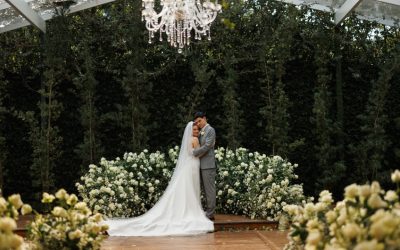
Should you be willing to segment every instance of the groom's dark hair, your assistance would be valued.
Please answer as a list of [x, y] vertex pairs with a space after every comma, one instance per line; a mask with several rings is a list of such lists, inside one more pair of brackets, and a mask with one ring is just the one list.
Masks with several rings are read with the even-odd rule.
[[200, 117], [201, 118], [206, 117], [206, 113], [202, 111], [197, 111], [194, 116], [194, 120]]

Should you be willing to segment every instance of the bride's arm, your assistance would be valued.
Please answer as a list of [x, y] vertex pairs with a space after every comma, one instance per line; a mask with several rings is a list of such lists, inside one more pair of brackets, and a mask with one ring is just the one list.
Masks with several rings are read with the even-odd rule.
[[[191, 147], [190, 152], [193, 156], [194, 155], [193, 152], [194, 150], [199, 148], [200, 146], [199, 140], [198, 137], [193, 137], [192, 140], [192, 149]], [[195, 157], [199, 157], [200, 158], [203, 154], [199, 156], [195, 156]]]
[[192, 137], [192, 148], [194, 149], [199, 147], [200, 146], [199, 141], [197, 137]]

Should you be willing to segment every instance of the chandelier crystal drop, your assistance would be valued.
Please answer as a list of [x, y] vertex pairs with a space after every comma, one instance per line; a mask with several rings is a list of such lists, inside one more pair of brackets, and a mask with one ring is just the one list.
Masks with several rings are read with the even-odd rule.
[[144, 9], [142, 11], [142, 20], [146, 22], [146, 27], [149, 32], [149, 44], [155, 36], [155, 32], [159, 31], [159, 38], [162, 42], [162, 33], [166, 33], [168, 43], [172, 46], [178, 48], [178, 52], [181, 53], [186, 44], [189, 46], [193, 29], [194, 39], [201, 40], [204, 35], [211, 41], [210, 25], [215, 19], [218, 12], [221, 12], [221, 6], [218, 1], [212, 2], [210, 0], [206, 0], [202, 2], [199, 0], [160, 0], [161, 10], [158, 14], [154, 9], [155, 0], [142, 0]]

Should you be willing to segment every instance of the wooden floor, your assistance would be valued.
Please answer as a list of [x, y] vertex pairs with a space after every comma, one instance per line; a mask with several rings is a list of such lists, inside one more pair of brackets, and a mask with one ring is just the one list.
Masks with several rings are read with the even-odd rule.
[[[108, 237], [103, 244], [101, 250], [118, 250], [141, 249], [145, 250], [150, 249], [175, 250], [186, 249], [192, 250], [215, 249], [250, 250], [264, 249], [265, 250], [275, 250], [282, 249], [287, 242], [287, 232], [277, 231], [277, 223], [260, 220], [252, 220], [243, 216], [227, 215], [217, 215], [214, 224], [216, 232], [196, 236], [166, 237]], [[255, 230], [247, 230], [249, 229], [257, 229]]]
[[[230, 215], [222, 215], [216, 214], [214, 224], [216, 232], [195, 236], [167, 237], [109, 237], [103, 242], [101, 250], [127, 250], [131, 249], [142, 250], [152, 249], [173, 250], [179, 250], [183, 249], [194, 250], [212, 249], [253, 250], [261, 249], [268, 250], [275, 250], [282, 249], [287, 242], [287, 231], [277, 231], [277, 222], [272, 222], [261, 220], [253, 220], [242, 216]], [[23, 237], [26, 233], [26, 227], [33, 218], [32, 216], [20, 216], [16, 232]]]
[[108, 237], [103, 244], [101, 250], [122, 250], [135, 249], [140, 250], [151, 249], [174, 250], [186, 249], [193, 250], [213, 249], [252, 250], [262, 249], [267, 250], [277, 250], [283, 249], [284, 245], [288, 242], [287, 237], [287, 232], [283, 231], [267, 231], [251, 230], [249, 231], [239, 231], [235, 232], [223, 231], [205, 234], [206, 235], [178, 237]]

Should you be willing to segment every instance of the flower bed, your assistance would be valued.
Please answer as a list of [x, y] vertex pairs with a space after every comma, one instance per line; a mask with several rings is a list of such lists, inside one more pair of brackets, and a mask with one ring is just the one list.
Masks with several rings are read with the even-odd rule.
[[[218, 171], [216, 180], [217, 188], [217, 209], [219, 213], [236, 214], [242, 214], [255, 218], [275, 220], [281, 215], [282, 207], [288, 204], [298, 204], [307, 202], [301, 185], [291, 183], [298, 176], [293, 173], [298, 164], [292, 164], [278, 156], [269, 157], [264, 154], [250, 152], [246, 149], [240, 148], [235, 151], [223, 148], [215, 149]], [[154, 205], [165, 189], [172, 174], [180, 149], [176, 147], [169, 150], [167, 155], [160, 152], [150, 153], [146, 150], [140, 153], [126, 153], [122, 159], [118, 158], [110, 161], [103, 158], [99, 165], [90, 165], [88, 173], [81, 177], [81, 183], [76, 184], [79, 193], [92, 209], [111, 217], [130, 217], [142, 214]]]
[[290, 242], [285, 249], [324, 249], [328, 250], [339, 249], [347, 249], [362, 250], [366, 249], [383, 250], [390, 250], [399, 249], [400, 243], [400, 207], [399, 198], [400, 190], [399, 186], [400, 180], [400, 171], [396, 170], [392, 175], [392, 181], [397, 184], [397, 190], [390, 190], [386, 191], [381, 188], [378, 182], [374, 182], [370, 185], [359, 185], [353, 184], [345, 188], [345, 200], [338, 202], [334, 208], [331, 194], [326, 190], [321, 192], [318, 203], [308, 203], [302, 206], [289, 205], [284, 208], [292, 218], [292, 227], [290, 235]]
[[17, 227], [16, 221], [20, 213], [23, 215], [31, 213], [32, 209], [30, 205], [23, 203], [19, 194], [16, 194], [9, 196], [7, 200], [0, 196], [0, 249], [19, 249], [23, 246], [24, 242], [23, 238], [13, 232]]
[[91, 210], [87, 206], [85, 202], [79, 201], [77, 196], [73, 194], [69, 194], [61, 188], [54, 196], [44, 192], [42, 202], [47, 205], [51, 212], [43, 215], [38, 213], [29, 227], [29, 238], [32, 242], [34, 249], [85, 249], [100, 249], [100, 245], [105, 237], [104, 232], [108, 229], [108, 225], [101, 225], [102, 218], [101, 214], [97, 213], [93, 215]]

